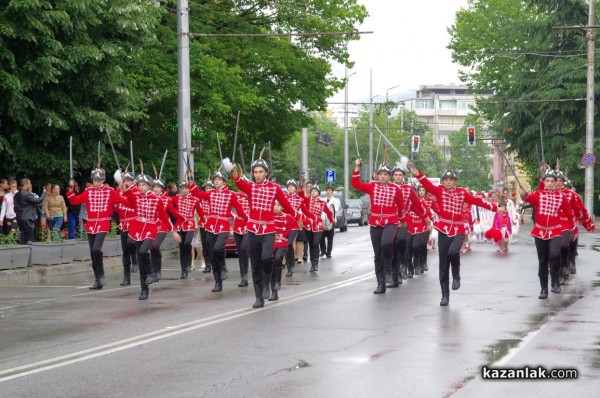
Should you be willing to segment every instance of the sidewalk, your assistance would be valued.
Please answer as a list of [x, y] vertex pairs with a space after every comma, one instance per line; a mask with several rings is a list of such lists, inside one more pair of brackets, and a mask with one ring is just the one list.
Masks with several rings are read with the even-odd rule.
[[[93, 279], [93, 271], [91, 267], [91, 260], [79, 261], [63, 264], [46, 266], [36, 265], [26, 268], [19, 268], [0, 271], [0, 286], [21, 285], [35, 284], [44, 282], [50, 278], [54, 278], [66, 275], [86, 273], [86, 279]], [[113, 257], [104, 257], [104, 266], [105, 270], [114, 270], [122, 268], [122, 256], [115, 256]], [[162, 250], [164, 260], [178, 258], [178, 249], [170, 249]]]

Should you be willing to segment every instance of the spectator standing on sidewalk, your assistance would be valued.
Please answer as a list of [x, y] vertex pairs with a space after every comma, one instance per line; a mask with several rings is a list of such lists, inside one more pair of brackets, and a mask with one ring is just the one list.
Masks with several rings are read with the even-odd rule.
[[20, 245], [32, 244], [35, 223], [38, 217], [37, 214], [37, 206], [45, 200], [46, 192], [45, 187], [42, 194], [39, 198], [32, 193], [32, 185], [30, 179], [24, 177], [21, 181], [21, 189], [14, 195], [14, 208], [16, 215], [18, 224], [21, 234]]
[[4, 198], [4, 197], [9, 191], [9, 184], [7, 180], [5, 179], [0, 179], [0, 203]]
[[63, 197], [60, 193], [60, 188], [57, 184], [53, 184], [50, 192], [47, 196], [44, 205], [48, 229], [50, 232], [55, 228], [60, 230], [65, 222], [67, 221], [67, 210], [65, 201]]
[[18, 226], [16, 218], [16, 214], [14, 210], [14, 196], [17, 192], [17, 184], [15, 180], [10, 180], [9, 183], [10, 191], [3, 197], [2, 202], [2, 207], [0, 213], [0, 226], [2, 226], [2, 234], [7, 235], [12, 231], [18, 231]]
[[[68, 234], [68, 239], [74, 239], [76, 230], [79, 225], [79, 216], [81, 205], [76, 205], [70, 204], [67, 206]], [[75, 180], [74, 184], [73, 189], [76, 195], [80, 194], [80, 189], [78, 184]]]
[[327, 258], [331, 258], [332, 249], [335, 227], [335, 213], [341, 208], [341, 204], [339, 200], [333, 195], [334, 191], [332, 186], [326, 186], [326, 196], [325, 200], [329, 208], [334, 216], [334, 221], [332, 226], [328, 229], [324, 229], [322, 238], [320, 244], [320, 256], [326, 256]]

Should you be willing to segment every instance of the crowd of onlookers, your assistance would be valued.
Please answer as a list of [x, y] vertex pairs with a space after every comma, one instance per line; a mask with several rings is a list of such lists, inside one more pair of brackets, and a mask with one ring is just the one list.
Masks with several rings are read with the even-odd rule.
[[[32, 182], [27, 177], [20, 180], [10, 179], [0, 179], [0, 200], [2, 204], [0, 218], [0, 235], [7, 236], [12, 233], [16, 235], [20, 244], [28, 244], [35, 241], [48, 241], [53, 239], [53, 234], [68, 239], [83, 238], [87, 216], [85, 204], [79, 205], [71, 205], [66, 198], [65, 193], [59, 184], [49, 183], [34, 193]], [[92, 186], [91, 182], [85, 182], [84, 188], [75, 180], [73, 188], [75, 195]], [[168, 188], [170, 195], [176, 195], [178, 191], [176, 184], [170, 184]]]

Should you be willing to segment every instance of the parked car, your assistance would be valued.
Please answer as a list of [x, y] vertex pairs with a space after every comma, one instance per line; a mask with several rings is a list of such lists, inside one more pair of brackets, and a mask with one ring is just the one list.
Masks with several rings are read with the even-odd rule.
[[[340, 203], [342, 205], [335, 209], [335, 228], [338, 228], [341, 233], [347, 231], [348, 219], [348, 207], [342, 194], [338, 192], [334, 192], [333, 195]], [[321, 194], [321, 198], [325, 199], [327, 193], [323, 192]]]
[[368, 224], [369, 213], [368, 206], [360, 199], [350, 199], [347, 201], [348, 207], [348, 224], [355, 223], [361, 226]]

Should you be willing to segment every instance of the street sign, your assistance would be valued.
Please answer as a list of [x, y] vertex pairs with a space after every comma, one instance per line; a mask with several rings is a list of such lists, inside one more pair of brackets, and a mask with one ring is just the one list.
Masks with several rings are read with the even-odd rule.
[[587, 167], [592, 166], [596, 163], [596, 158], [594, 154], [590, 152], [586, 153], [582, 156], [582, 161], [583, 165]]
[[326, 169], [325, 174], [325, 182], [328, 183], [334, 183], [336, 178], [336, 173], [335, 169]]

